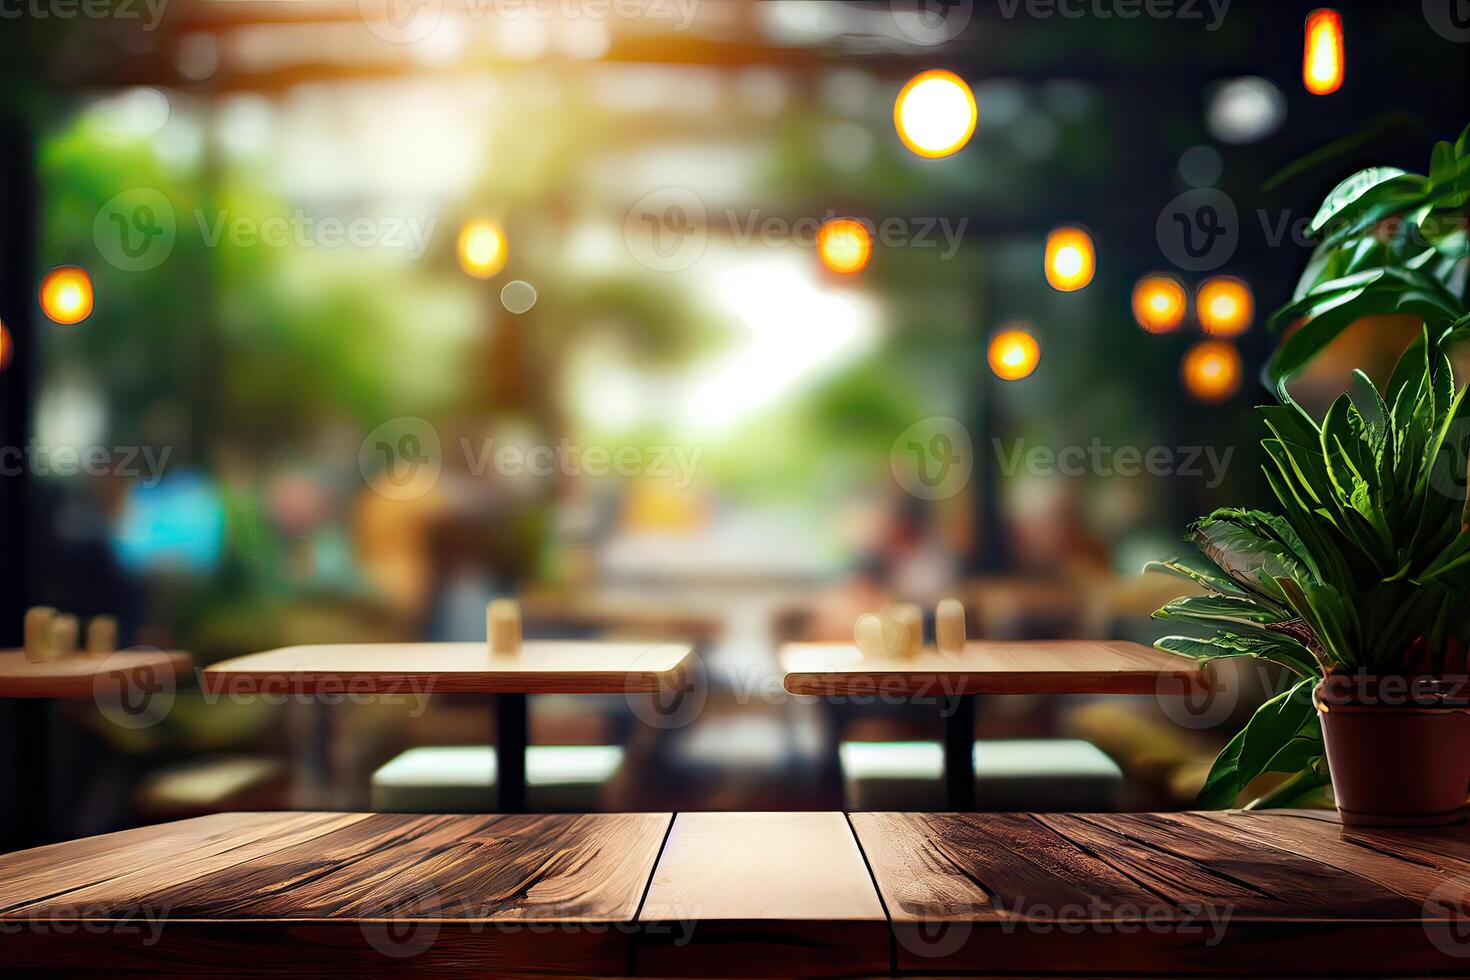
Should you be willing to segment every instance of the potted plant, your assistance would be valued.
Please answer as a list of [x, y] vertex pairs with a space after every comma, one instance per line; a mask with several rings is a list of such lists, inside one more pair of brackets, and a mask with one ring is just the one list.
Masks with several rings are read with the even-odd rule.
[[[1443, 347], [1470, 332], [1464, 296], [1467, 242], [1463, 209], [1470, 192], [1470, 129], [1454, 144], [1437, 144], [1428, 177], [1379, 167], [1352, 175], [1331, 192], [1311, 224], [1321, 238], [1292, 300], [1270, 318], [1273, 329], [1293, 327], [1267, 369], [1282, 403], [1261, 409], [1268, 430], [1266, 475], [1280, 512], [1222, 508], [1195, 524], [1189, 534], [1203, 558], [1151, 564], [1204, 586], [1208, 594], [1171, 601], [1155, 615], [1201, 627], [1204, 636], [1165, 636], [1158, 647], [1197, 658], [1254, 657], [1281, 665], [1292, 684], [1266, 702], [1216, 759], [1199, 798], [1204, 807], [1229, 807], [1252, 780], [1266, 771], [1291, 774], [1278, 788], [1249, 806], [1289, 806], [1331, 783], [1344, 823], [1426, 825], [1461, 820], [1470, 772], [1470, 688], [1465, 654], [1470, 637], [1470, 514], [1466, 475], [1470, 449], [1470, 412]], [[1408, 312], [1425, 324], [1381, 391], [1360, 371], [1319, 423], [1294, 402], [1284, 383], [1351, 323], [1367, 315]]]

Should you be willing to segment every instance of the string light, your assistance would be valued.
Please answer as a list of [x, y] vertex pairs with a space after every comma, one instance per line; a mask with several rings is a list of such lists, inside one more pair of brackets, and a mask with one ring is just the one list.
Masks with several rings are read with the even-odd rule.
[[1182, 379], [1188, 391], [1201, 401], [1216, 402], [1229, 397], [1238, 390], [1241, 378], [1241, 359], [1233, 345], [1225, 341], [1207, 340], [1199, 343], [1189, 349], [1184, 356], [1181, 367]]
[[465, 224], [458, 238], [457, 249], [460, 265], [464, 272], [476, 278], [487, 279], [497, 275], [504, 267], [508, 258], [508, 246], [504, 232], [498, 224], [486, 219], [473, 219]]
[[1218, 337], [1234, 337], [1246, 331], [1250, 326], [1254, 312], [1253, 297], [1248, 285], [1240, 279], [1227, 276], [1210, 278], [1199, 286], [1196, 299], [1196, 308], [1201, 327], [1206, 334]]
[[895, 102], [894, 111], [895, 126], [900, 139], [914, 153], [925, 158], [941, 158], [957, 152], [967, 144], [975, 130], [978, 114], [975, 98], [967, 83], [952, 72], [935, 69], [920, 73], [903, 86]]
[[58, 324], [71, 325], [84, 321], [94, 310], [94, 292], [92, 280], [85, 270], [76, 266], [62, 266], [53, 269], [43, 278], [40, 289], [40, 304], [45, 315]]
[[1039, 343], [1031, 331], [1021, 325], [997, 331], [992, 337], [988, 349], [988, 361], [992, 371], [1002, 380], [1019, 380], [1031, 375], [1039, 365], [1040, 353]]
[[1187, 304], [1187, 295], [1184, 286], [1171, 276], [1155, 274], [1140, 278], [1133, 289], [1132, 298], [1132, 308], [1135, 319], [1141, 328], [1150, 333], [1157, 334], [1168, 333], [1178, 328], [1183, 322]]
[[848, 218], [837, 218], [825, 222], [817, 233], [817, 250], [823, 265], [833, 272], [845, 275], [857, 273], [868, 265], [872, 251], [872, 241], [870, 232], [861, 222]]
[[1338, 11], [1321, 7], [1311, 12], [1306, 19], [1305, 39], [1302, 74], [1305, 88], [1314, 95], [1325, 95], [1337, 91], [1343, 83], [1345, 64], [1342, 21]]
[[1095, 271], [1095, 249], [1090, 235], [1083, 229], [1076, 227], [1061, 227], [1050, 232], [1047, 239], [1045, 253], [1045, 272], [1048, 283], [1059, 291], [1076, 291], [1086, 286], [1092, 281]]

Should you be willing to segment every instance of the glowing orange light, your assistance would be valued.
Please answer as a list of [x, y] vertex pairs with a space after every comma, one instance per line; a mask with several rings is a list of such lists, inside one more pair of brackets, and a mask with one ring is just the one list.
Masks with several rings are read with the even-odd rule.
[[1183, 321], [1187, 303], [1187, 294], [1182, 284], [1172, 277], [1165, 275], [1147, 275], [1138, 280], [1132, 292], [1132, 308], [1135, 319], [1141, 328], [1150, 333], [1159, 334], [1171, 332], [1179, 327]]
[[93, 284], [86, 270], [75, 266], [61, 266], [50, 271], [42, 280], [40, 291], [40, 301], [43, 312], [54, 322], [64, 325], [71, 325], [86, 319], [94, 309], [94, 295]]
[[841, 274], [853, 274], [866, 267], [871, 257], [872, 241], [868, 229], [860, 222], [846, 217], [825, 222], [818, 231], [817, 240], [818, 253], [823, 264], [831, 271]]
[[1250, 326], [1254, 311], [1252, 294], [1247, 284], [1238, 278], [1221, 276], [1209, 279], [1200, 285], [1196, 299], [1197, 313], [1201, 327], [1206, 334], [1221, 337], [1233, 337], [1245, 332]]
[[11, 336], [8, 330], [3, 323], [0, 323], [0, 370], [3, 370], [9, 363], [12, 355], [13, 345]]
[[1000, 330], [992, 336], [988, 350], [988, 362], [993, 372], [1003, 380], [1018, 380], [1026, 377], [1034, 372], [1039, 363], [1040, 351], [1038, 341], [1029, 330], [1020, 327]]
[[972, 91], [966, 82], [952, 72], [936, 69], [922, 72], [905, 84], [896, 99], [894, 107], [895, 128], [901, 140], [908, 149], [921, 157], [939, 158], [951, 155], [964, 147], [973, 135], [978, 117], [977, 105]]
[[1227, 342], [1211, 340], [1200, 342], [1186, 352], [1182, 364], [1181, 373], [1186, 389], [1198, 399], [1211, 402], [1223, 400], [1236, 392], [1240, 383], [1242, 370], [1240, 357], [1234, 346]]
[[1061, 227], [1050, 232], [1047, 239], [1045, 254], [1045, 272], [1048, 283], [1058, 291], [1073, 291], [1083, 288], [1092, 281], [1095, 270], [1095, 251], [1091, 237], [1083, 229], [1075, 227]]
[[1337, 11], [1325, 7], [1313, 11], [1307, 16], [1302, 74], [1305, 87], [1311, 94], [1324, 95], [1337, 91], [1343, 83], [1345, 67], [1342, 21]]
[[475, 219], [466, 223], [459, 236], [457, 246], [459, 261], [462, 269], [471, 276], [483, 279], [491, 278], [503, 269], [508, 259], [508, 246], [504, 233], [498, 224], [485, 219]]

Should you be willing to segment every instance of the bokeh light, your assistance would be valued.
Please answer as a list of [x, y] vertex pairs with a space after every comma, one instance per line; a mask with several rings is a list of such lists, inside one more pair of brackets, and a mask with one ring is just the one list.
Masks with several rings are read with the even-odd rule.
[[1208, 279], [1199, 286], [1196, 299], [1197, 313], [1202, 330], [1208, 335], [1220, 337], [1233, 337], [1245, 332], [1250, 326], [1254, 312], [1253, 296], [1247, 284], [1238, 278], [1223, 276]]
[[1133, 289], [1132, 298], [1132, 308], [1134, 317], [1139, 326], [1147, 332], [1155, 334], [1167, 333], [1176, 329], [1183, 323], [1187, 305], [1187, 294], [1183, 285], [1171, 276], [1155, 274], [1140, 278]]
[[487, 279], [497, 275], [504, 267], [508, 258], [508, 245], [503, 231], [497, 223], [486, 219], [475, 219], [466, 223], [459, 235], [457, 249], [461, 268], [468, 274], [476, 278]]
[[9, 363], [12, 356], [13, 344], [11, 335], [9, 331], [1, 321], [0, 324], [0, 370], [3, 370]]
[[1313, 95], [1325, 95], [1337, 91], [1344, 81], [1345, 65], [1342, 20], [1336, 9], [1321, 8], [1311, 12], [1307, 17], [1302, 71], [1304, 85]]
[[975, 129], [978, 113], [974, 95], [967, 83], [952, 72], [937, 69], [922, 72], [904, 85], [895, 102], [894, 111], [895, 127], [902, 142], [915, 154], [928, 158], [938, 158], [951, 155], [966, 146]]
[[1074, 291], [1085, 287], [1092, 281], [1095, 270], [1095, 249], [1090, 235], [1079, 227], [1061, 227], [1050, 232], [1047, 239], [1045, 253], [1045, 272], [1048, 283], [1058, 291]]
[[1195, 397], [1203, 401], [1214, 402], [1223, 400], [1234, 394], [1239, 388], [1242, 372], [1240, 356], [1233, 345], [1225, 341], [1207, 340], [1196, 344], [1187, 351], [1182, 361], [1181, 374], [1186, 389]]
[[817, 242], [818, 253], [824, 266], [833, 272], [846, 275], [858, 272], [867, 266], [872, 252], [872, 240], [869, 231], [861, 222], [847, 218], [839, 218], [825, 222], [818, 231]]
[[43, 278], [40, 289], [40, 304], [45, 315], [58, 324], [71, 325], [86, 319], [94, 309], [94, 293], [92, 281], [85, 270], [76, 266], [61, 266], [52, 270]]
[[1040, 354], [1039, 343], [1031, 331], [1021, 326], [1002, 328], [992, 336], [988, 350], [988, 360], [992, 371], [1002, 380], [1020, 380], [1032, 374], [1039, 364]]

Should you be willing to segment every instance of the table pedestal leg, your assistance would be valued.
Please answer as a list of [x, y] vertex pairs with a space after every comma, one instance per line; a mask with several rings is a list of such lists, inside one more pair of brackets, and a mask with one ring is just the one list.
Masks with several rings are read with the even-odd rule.
[[507, 813], [522, 813], [526, 811], [526, 755], [528, 736], [528, 714], [527, 695], [519, 693], [494, 695], [497, 718], [497, 758], [500, 811]]
[[975, 810], [975, 780], [973, 758], [975, 711], [975, 695], [961, 695], [949, 696], [941, 702], [945, 713], [944, 767], [947, 804], [952, 812], [966, 812]]
[[46, 698], [19, 698], [14, 701], [15, 737], [11, 744], [15, 753], [15, 772], [14, 819], [18, 837], [14, 844], [21, 849], [51, 843], [53, 831], [50, 824], [52, 775], [53, 703]]

